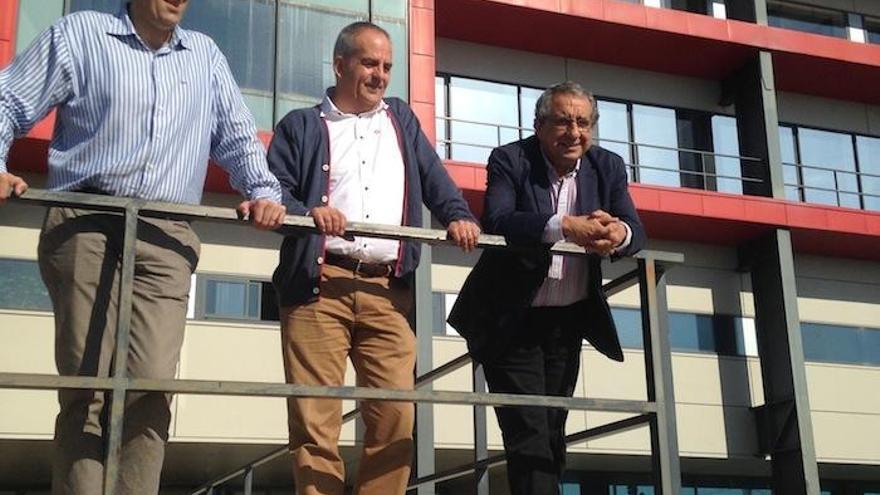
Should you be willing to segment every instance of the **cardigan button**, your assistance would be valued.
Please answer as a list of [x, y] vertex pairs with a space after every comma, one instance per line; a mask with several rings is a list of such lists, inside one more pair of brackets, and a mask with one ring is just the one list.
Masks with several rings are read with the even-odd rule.
[[317, 264], [320, 265], [324, 263], [324, 257], [320, 256], [316, 259]]
[[325, 172], [329, 171], [330, 169], [330, 165], [328, 164], [323, 164], [322, 166], [322, 170]]
[[312, 294], [318, 295], [320, 292], [320, 288], [318, 287], [314, 287], [312, 291], [314, 293]]
[[321, 198], [321, 202], [325, 204], [328, 203], [329, 198], [328, 197], [327, 195], [322, 195]]

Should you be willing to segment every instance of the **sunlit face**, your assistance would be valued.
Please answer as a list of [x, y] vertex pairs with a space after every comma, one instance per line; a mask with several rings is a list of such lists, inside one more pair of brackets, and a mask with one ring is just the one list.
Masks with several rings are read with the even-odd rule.
[[585, 98], [565, 93], [555, 95], [552, 99], [551, 104], [552, 110], [549, 116], [542, 121], [535, 120], [535, 132], [544, 153], [556, 170], [570, 170], [591, 146], [593, 125], [591, 118], [593, 109], [591, 103]]
[[133, 0], [132, 7], [138, 10], [139, 18], [153, 30], [164, 32], [171, 32], [180, 23], [188, 6], [189, 0]]
[[383, 98], [389, 82], [392, 65], [392, 50], [390, 40], [381, 32], [374, 29], [364, 29], [355, 36], [356, 51], [348, 57], [337, 56], [334, 60], [334, 70], [336, 78], [335, 100], [338, 106], [341, 102], [352, 107], [344, 110], [356, 113], [364, 112], [375, 108]]

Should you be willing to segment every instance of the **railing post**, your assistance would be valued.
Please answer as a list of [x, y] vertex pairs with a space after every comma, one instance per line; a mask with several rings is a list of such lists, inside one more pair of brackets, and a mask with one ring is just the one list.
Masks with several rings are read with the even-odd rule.
[[[433, 369], [433, 304], [431, 274], [432, 248], [428, 245], [423, 245], [420, 264], [415, 273], [415, 324], [417, 347], [416, 376], [423, 375]], [[415, 407], [416, 414], [415, 435], [415, 458], [414, 475], [418, 478], [435, 472], [434, 445], [434, 425], [433, 404], [417, 403]], [[418, 486], [417, 495], [434, 495], [435, 490], [434, 482]], [[430, 225], [430, 212], [423, 206], [423, 224]], [[432, 384], [426, 384], [423, 388], [432, 389]]]
[[253, 467], [247, 468], [244, 478], [243, 495], [252, 495], [253, 485], [254, 471]]
[[652, 454], [652, 464], [655, 486], [659, 495], [678, 495], [681, 481], [677, 439], [677, 433], [671, 355], [668, 337], [668, 321], [666, 299], [666, 285], [663, 271], [652, 258], [638, 259], [646, 380], [648, 400], [656, 403], [657, 411], [650, 422], [650, 430]]
[[[487, 419], [487, 412], [485, 406], [474, 406], [473, 411], [474, 443], [474, 462], [477, 466], [474, 472], [475, 495], [489, 495], [489, 489], [488, 466], [479, 467], [479, 463], [488, 458]], [[473, 363], [472, 367], [473, 375], [472, 380], [474, 393], [486, 393], [486, 381], [484, 371], [481, 365]]]
[[139, 207], [137, 201], [133, 200], [126, 205], [124, 215], [124, 230], [123, 251], [119, 287], [117, 328], [116, 335], [116, 344], [112, 370], [113, 388], [108, 406], [110, 409], [108, 426], [109, 432], [105, 455], [104, 478], [104, 494], [115, 495], [118, 481], [124, 419], [126, 393], [128, 385], [127, 368], [130, 334], [135, 256]]

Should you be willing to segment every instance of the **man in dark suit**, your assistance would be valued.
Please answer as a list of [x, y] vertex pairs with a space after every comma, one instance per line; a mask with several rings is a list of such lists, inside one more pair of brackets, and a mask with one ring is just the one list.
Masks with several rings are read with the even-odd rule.
[[[485, 251], [464, 285], [448, 321], [466, 339], [473, 358], [483, 366], [491, 392], [572, 396], [577, 379], [582, 338], [586, 338], [597, 350], [617, 361], [624, 359], [607, 301], [602, 291], [601, 256], [628, 256], [641, 249], [646, 237], [627, 189], [625, 165], [619, 156], [590, 143], [598, 116], [595, 98], [574, 82], [566, 82], [547, 89], [536, 103], [534, 136], [496, 148], [489, 158], [483, 225], [485, 232], [502, 235], [518, 249]], [[565, 430], [566, 410], [540, 407], [496, 407], [508, 461], [507, 472], [512, 495], [559, 494], [559, 481], [565, 466]], [[586, 248], [587, 256], [550, 255], [550, 246], [563, 239]]]

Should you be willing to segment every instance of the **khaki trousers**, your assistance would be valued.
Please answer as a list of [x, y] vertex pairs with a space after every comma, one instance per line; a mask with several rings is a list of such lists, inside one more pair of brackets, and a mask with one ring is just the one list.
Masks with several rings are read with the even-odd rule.
[[[334, 265], [323, 265], [321, 297], [318, 301], [300, 306], [281, 308], [282, 342], [287, 381], [296, 384], [343, 386], [347, 356], [357, 371], [357, 386], [411, 390], [414, 386], [415, 338], [406, 317], [412, 306], [412, 293], [398, 281], [383, 277], [365, 277]], [[294, 476], [297, 495], [343, 495], [345, 476], [344, 465], [337, 446], [341, 425], [342, 405], [339, 399], [290, 398], [288, 402], [289, 428]], [[404, 493], [409, 477], [413, 443], [414, 406], [410, 403], [363, 401], [360, 406], [365, 427], [363, 450], [360, 459], [354, 493], [361, 495], [391, 495]]]
[[[55, 357], [59, 374], [107, 377], [110, 373], [115, 342], [124, 224], [122, 215], [63, 208], [50, 208], [41, 233], [38, 251], [40, 270], [52, 300], [55, 316]], [[165, 379], [173, 378], [182, 343], [191, 276], [198, 259], [201, 244], [187, 222], [160, 219], [143, 219], [138, 222], [130, 343], [127, 372], [130, 377]], [[60, 411], [56, 421], [52, 494], [102, 494], [104, 456], [109, 408], [105, 406], [105, 392], [66, 389], [59, 393]], [[127, 395], [118, 494], [156, 494], [158, 490], [170, 417], [170, 395], [159, 393], [129, 393]]]

